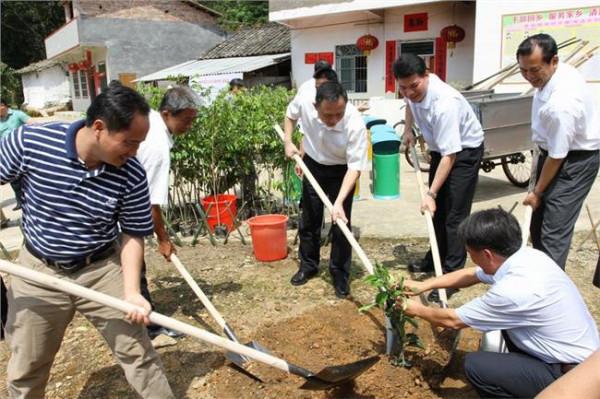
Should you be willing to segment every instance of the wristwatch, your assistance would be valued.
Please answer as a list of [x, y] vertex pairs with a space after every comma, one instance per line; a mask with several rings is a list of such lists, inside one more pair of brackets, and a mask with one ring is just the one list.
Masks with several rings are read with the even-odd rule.
[[544, 192], [536, 191], [538, 190], [533, 190], [533, 194], [541, 199], [542, 198], [544, 197]]
[[435, 200], [437, 198], [437, 194], [429, 190], [430, 191], [427, 191], [426, 195], [430, 196], [431, 198]]

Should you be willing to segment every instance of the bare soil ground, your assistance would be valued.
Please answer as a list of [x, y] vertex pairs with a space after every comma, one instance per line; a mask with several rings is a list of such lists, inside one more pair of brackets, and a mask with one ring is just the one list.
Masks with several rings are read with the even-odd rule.
[[[394, 367], [385, 355], [383, 317], [380, 311], [374, 310], [367, 314], [359, 314], [358, 308], [372, 300], [375, 291], [360, 280], [365, 276], [356, 258], [353, 268], [352, 297], [342, 301], [335, 297], [327, 268], [323, 267], [319, 276], [300, 288], [291, 286], [288, 281], [297, 269], [296, 250], [291, 248], [289, 258], [279, 262], [261, 263], [254, 259], [251, 245], [245, 246], [232, 238], [227, 245], [212, 246], [207, 242], [179, 249], [180, 258], [238, 335], [244, 341], [256, 340], [275, 355], [315, 372], [326, 366], [344, 364], [374, 355], [382, 355], [381, 360], [351, 384], [327, 391], [305, 391], [297, 388], [303, 383], [302, 379], [259, 364], [253, 364], [250, 369], [264, 381], [257, 382], [231, 367], [220, 349], [188, 337], [178, 340], [176, 345], [159, 349], [170, 382], [177, 396], [184, 398], [465, 398], [476, 397], [462, 374], [462, 360], [466, 352], [477, 350], [480, 334], [468, 329], [463, 331], [455, 356], [446, 371], [442, 366], [448, 355], [446, 348], [439, 347], [428, 324], [420, 322], [419, 334], [427, 345], [425, 350], [411, 350], [410, 357], [415, 365], [409, 369]], [[47, 398], [135, 398], [135, 393], [130, 388], [102, 338], [84, 318], [78, 315], [69, 326], [62, 346], [55, 361], [47, 388]], [[152, 295], [159, 312], [217, 333], [219, 329], [173, 266], [166, 263], [150, 248], [147, 252]], [[422, 257], [428, 243], [423, 239], [406, 238], [397, 240], [360, 239], [361, 244], [372, 260], [385, 264], [397, 275], [406, 274], [405, 267], [408, 261]], [[572, 250], [567, 271], [580, 289], [596, 321], [600, 322], [600, 303], [597, 299], [598, 292], [591, 282], [599, 251], [591, 241], [577, 252]], [[5, 343], [0, 343], [0, 397], [7, 397], [5, 382], [6, 364], [10, 355]], [[477, 286], [462, 291], [451, 298], [451, 306], [458, 306], [483, 292], [486, 288]], [[330, 247], [324, 247], [322, 265], [327, 265]], [[574, 239], [573, 248], [577, 248], [584, 234], [580, 234]]]

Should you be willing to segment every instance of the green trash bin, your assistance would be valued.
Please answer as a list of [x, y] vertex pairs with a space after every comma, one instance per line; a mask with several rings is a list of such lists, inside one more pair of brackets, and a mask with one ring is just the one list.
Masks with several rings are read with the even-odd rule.
[[372, 135], [373, 149], [373, 196], [375, 199], [388, 200], [400, 198], [400, 161], [399, 154], [400, 138], [392, 131], [383, 132]]
[[288, 203], [293, 202], [298, 204], [302, 196], [302, 180], [296, 175], [295, 170], [295, 163], [289, 162], [287, 168], [284, 179], [286, 179], [285, 186], [285, 202]]

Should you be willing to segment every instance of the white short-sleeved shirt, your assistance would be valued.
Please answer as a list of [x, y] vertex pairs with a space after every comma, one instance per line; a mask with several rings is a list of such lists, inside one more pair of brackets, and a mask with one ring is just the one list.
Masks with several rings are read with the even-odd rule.
[[559, 63], [555, 73], [541, 90], [537, 89], [534, 95], [532, 106], [532, 141], [548, 152], [549, 156], [553, 158], [565, 158], [570, 150], [600, 150], [600, 105], [594, 101], [592, 89], [588, 86], [580, 73], [571, 65]]
[[168, 202], [168, 195], [170, 164], [170, 151], [173, 146], [173, 139], [159, 112], [151, 110], [149, 115], [150, 127], [145, 140], [141, 143], [136, 156], [143, 166], [146, 172], [149, 186], [150, 196], [151, 205], [166, 205]]
[[420, 129], [427, 144], [432, 151], [438, 152], [443, 156], [456, 153], [466, 148], [477, 148], [482, 144], [484, 137], [482, 128], [471, 106], [459, 92], [439, 79], [435, 74], [429, 73], [429, 83], [426, 95], [420, 102], [414, 102], [406, 99], [417, 125]]
[[316, 97], [316, 81], [313, 77], [303, 83], [299, 87], [296, 95], [314, 102]]
[[[316, 96], [316, 81], [313, 77], [302, 84], [297, 91], [296, 96], [303, 101], [315, 102]], [[298, 126], [299, 130], [303, 133], [304, 131], [302, 125], [302, 121], [298, 119]]]
[[600, 343], [597, 327], [584, 302], [577, 288], [565, 273], [552, 259], [542, 252], [532, 248], [524, 247], [507, 259], [494, 275], [486, 275], [481, 268], [477, 267], [477, 277], [483, 282], [492, 285], [486, 294], [467, 303], [456, 310], [459, 318], [467, 325], [481, 331], [506, 330], [513, 342], [522, 350], [548, 363], [580, 363], [600, 347]]
[[303, 145], [305, 153], [317, 162], [324, 165], [347, 165], [349, 169], [357, 171], [366, 170], [368, 165], [366, 127], [360, 114], [352, 104], [347, 103], [344, 116], [340, 122], [333, 128], [329, 128], [320, 120], [313, 100], [297, 95], [288, 106], [286, 116], [293, 120], [302, 119], [303, 134]]

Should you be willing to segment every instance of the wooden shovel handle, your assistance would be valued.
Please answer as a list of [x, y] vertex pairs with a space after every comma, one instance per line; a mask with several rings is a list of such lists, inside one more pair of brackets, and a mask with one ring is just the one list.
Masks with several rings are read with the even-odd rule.
[[[522, 246], [526, 246], [528, 243], [530, 228], [532, 217], [533, 209], [530, 205], [526, 205], [525, 207], [522, 226], [521, 225], [522, 235]], [[528, 186], [528, 192], [534, 191], [535, 186], [537, 178], [537, 167], [539, 156], [539, 150], [537, 146], [535, 146], [532, 156], [532, 162], [530, 174], [530, 178]]]
[[[50, 288], [92, 301], [125, 313], [132, 311], [143, 311], [142, 309], [128, 302], [93, 290], [79, 285], [64, 279], [57, 278], [25, 267], [2, 260], [0, 260], [0, 271], [4, 272], [41, 285]], [[266, 364], [286, 372], [290, 372], [290, 365], [284, 360], [232, 341], [153, 311], [148, 316], [151, 322], [194, 337], [206, 342]]]
[[[372, 264], [356, 240], [346, 224], [339, 219], [336, 223], [352, 247], [356, 252], [368, 273], [373, 275], [374, 269]], [[305, 176], [313, 187], [324, 204], [331, 213], [333, 210], [333, 205], [299, 155], [295, 154], [293, 158], [298, 165], [302, 170]], [[274, 128], [283, 142], [284, 140], [284, 133], [279, 125], [275, 123]]]
[[[436, 277], [441, 277], [443, 273], [437, 240], [431, 212], [428, 209], [425, 213], [429, 239], [432, 255]], [[425, 197], [424, 184], [423, 180], [415, 147], [411, 145], [411, 153], [413, 160], [413, 167], [415, 171], [419, 190], [420, 198], [422, 202]], [[446, 289], [442, 288], [438, 290], [441, 304], [443, 308], [448, 308], [448, 303]]]
[[171, 261], [175, 266], [179, 272], [213, 318], [222, 329], [226, 329], [226, 322], [222, 316], [214, 306], [198, 285], [194, 279], [176, 255], [172, 254], [170, 258]]

